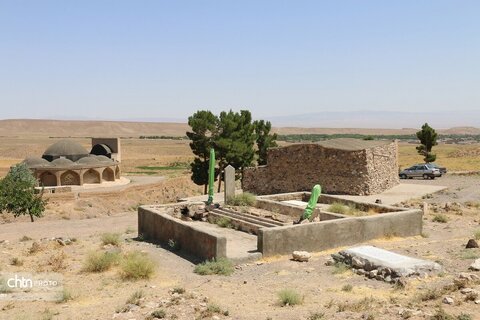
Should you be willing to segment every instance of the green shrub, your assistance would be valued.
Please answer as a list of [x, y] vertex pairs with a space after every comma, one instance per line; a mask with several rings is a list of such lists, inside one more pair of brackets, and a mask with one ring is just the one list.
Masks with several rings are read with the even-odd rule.
[[101, 238], [103, 245], [108, 245], [119, 246], [121, 242], [120, 234], [116, 233], [104, 233], [101, 237]]
[[280, 304], [283, 306], [291, 305], [292, 306], [296, 305], [304, 303], [303, 302], [303, 298], [300, 294], [295, 291], [291, 289], [282, 289], [278, 294]]
[[128, 280], [149, 279], [153, 274], [155, 270], [155, 265], [153, 261], [147, 256], [137, 251], [127, 253], [121, 263], [121, 270], [120, 274], [122, 278]]
[[351, 292], [353, 290], [353, 286], [351, 284], [347, 284], [342, 287], [342, 291], [347, 292]]
[[139, 306], [141, 302], [141, 299], [146, 296], [142, 290], [138, 290], [131, 295], [126, 302], [126, 304], [136, 305]]
[[21, 259], [17, 257], [14, 257], [10, 260], [10, 264], [14, 266], [22, 266], [23, 264], [23, 260], [21, 260]]
[[118, 263], [120, 257], [118, 253], [108, 252], [96, 251], [98, 252], [93, 252], [89, 253], [82, 269], [87, 272], [102, 272], [107, 270], [111, 268], [114, 264]]
[[333, 275], [334, 274], [341, 274], [346, 272], [351, 269], [349, 265], [342, 262], [336, 262], [334, 265]]
[[194, 270], [194, 272], [200, 275], [214, 275], [212, 274], [221, 275], [231, 275], [234, 271], [234, 267], [233, 263], [229, 260], [225, 258], [220, 258], [216, 260], [206, 261], [197, 265]]
[[256, 196], [253, 194], [248, 192], [244, 192], [244, 193], [236, 195], [232, 198], [228, 199], [227, 204], [235, 206], [254, 206], [256, 202]]
[[319, 320], [324, 319], [324, 315], [326, 314], [320, 312], [316, 312], [312, 314], [308, 317], [308, 320]]
[[442, 307], [438, 308], [436, 312], [430, 319], [433, 320], [455, 320], [453, 316], [447, 313], [441, 308]]
[[214, 220], [214, 223], [223, 228], [233, 228], [232, 221], [230, 218], [226, 217], [221, 217]]
[[337, 202], [335, 202], [331, 204], [327, 210], [328, 211], [334, 213], [342, 214], [346, 214], [347, 210], [347, 207], [341, 203]]
[[461, 313], [461, 314], [457, 316], [457, 320], [473, 320], [472, 316], [469, 314]]
[[154, 311], [146, 318], [146, 320], [155, 319], [164, 319], [166, 317], [166, 313], [163, 309], [159, 309]]
[[474, 233], [474, 236], [476, 240], [480, 240], [480, 230], [476, 230]]
[[73, 296], [71, 292], [68, 290], [64, 288], [59, 294], [56, 301], [58, 303], [64, 303], [73, 300]]
[[433, 217], [432, 221], [435, 222], [444, 223], [448, 222], [448, 217], [446, 215], [442, 214], [437, 214]]

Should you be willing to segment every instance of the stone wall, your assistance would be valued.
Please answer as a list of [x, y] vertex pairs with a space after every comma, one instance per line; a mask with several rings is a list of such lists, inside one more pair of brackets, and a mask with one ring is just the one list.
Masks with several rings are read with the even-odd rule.
[[258, 195], [303, 191], [310, 191], [315, 184], [321, 184], [323, 193], [336, 194], [363, 195], [376, 194], [391, 188], [399, 183], [397, 153], [398, 149], [397, 144], [394, 140], [368, 149], [349, 150], [330, 148], [317, 144], [297, 144], [285, 147], [269, 149], [267, 156], [267, 165], [245, 169], [243, 184], [243, 189]]

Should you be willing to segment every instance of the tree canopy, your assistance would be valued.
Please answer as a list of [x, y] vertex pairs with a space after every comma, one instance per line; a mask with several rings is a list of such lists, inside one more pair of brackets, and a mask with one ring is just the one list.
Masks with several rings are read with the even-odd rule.
[[[251, 112], [247, 110], [221, 112], [218, 117], [209, 111], [204, 110], [195, 112], [190, 118], [188, 122], [192, 129], [187, 135], [191, 141], [190, 146], [196, 157], [191, 164], [192, 172], [192, 179], [194, 183], [205, 186], [205, 193], [208, 182], [208, 164], [210, 148], [214, 147], [218, 166], [216, 174], [220, 174], [227, 165], [231, 165], [236, 168], [239, 174], [237, 177], [242, 177], [243, 169], [254, 164], [256, 155], [258, 155], [259, 164], [265, 164], [266, 158], [266, 151], [268, 147], [276, 146], [275, 141], [278, 136], [270, 134], [271, 124], [262, 120], [253, 122]], [[221, 178], [219, 179], [218, 191], [221, 191]], [[255, 142], [259, 151], [255, 152]]]
[[34, 189], [38, 182], [24, 163], [20, 163], [11, 168], [8, 174], [4, 178], [0, 180], [0, 212], [4, 211], [11, 212], [16, 217], [23, 215], [29, 215], [32, 222], [34, 221], [34, 217], [41, 217], [45, 209], [46, 201], [42, 199], [42, 193], [36, 194]]
[[436, 155], [432, 153], [433, 146], [437, 145], [437, 134], [435, 130], [426, 123], [422, 126], [421, 130], [416, 133], [416, 135], [420, 142], [420, 145], [416, 147], [418, 153], [424, 156], [424, 160], [426, 163], [430, 162], [434, 162], [436, 159]]

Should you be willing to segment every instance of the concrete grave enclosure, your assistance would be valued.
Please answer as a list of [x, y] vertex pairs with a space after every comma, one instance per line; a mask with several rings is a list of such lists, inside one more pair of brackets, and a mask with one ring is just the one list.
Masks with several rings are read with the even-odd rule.
[[[291, 254], [294, 250], [318, 251], [355, 244], [381, 237], [398, 236], [402, 237], [419, 235], [422, 231], [422, 210], [408, 209], [376, 204], [345, 200], [337, 196], [327, 195], [322, 195], [319, 199], [314, 215], [320, 221], [301, 224], [265, 227], [259, 228], [257, 236], [257, 251], [265, 257], [276, 255]], [[183, 207], [196, 206], [202, 204], [186, 202], [159, 206], [141, 206], [138, 211], [138, 220], [139, 234], [146, 239], [162, 242], [172, 240], [180, 244], [182, 250], [202, 259], [226, 257], [227, 239], [209, 228], [202, 227], [208, 222], [192, 221], [183, 221], [170, 215], [168, 211], [175, 207]], [[265, 210], [290, 216], [296, 219], [303, 213], [304, 206], [297, 205], [308, 201], [310, 192], [296, 192], [257, 197], [256, 207]], [[369, 214], [364, 216], [352, 216], [328, 212], [327, 206], [335, 202], [355, 206]]]

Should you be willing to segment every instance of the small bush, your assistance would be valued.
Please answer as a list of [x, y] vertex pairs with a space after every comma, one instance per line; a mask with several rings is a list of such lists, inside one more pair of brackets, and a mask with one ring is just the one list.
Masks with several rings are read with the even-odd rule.
[[463, 314], [461, 314], [457, 316], [457, 320], [473, 320], [472, 316], [469, 314], [461, 313]]
[[120, 234], [116, 233], [104, 233], [101, 237], [101, 238], [103, 245], [109, 245], [118, 246], [122, 243], [121, 242]]
[[428, 289], [428, 290], [424, 292], [419, 295], [419, 299], [422, 301], [426, 301], [433, 300], [440, 298], [442, 295], [442, 294], [441, 290], [432, 289]]
[[353, 290], [353, 286], [351, 284], [347, 284], [342, 287], [342, 291], [347, 292], [351, 292]]
[[228, 199], [227, 203], [230, 205], [237, 206], [254, 206], [256, 202], [256, 196], [253, 194], [248, 192], [244, 192], [244, 193], [236, 195], [232, 198]]
[[308, 320], [319, 320], [324, 319], [324, 313], [318, 312], [311, 314], [308, 318]]
[[446, 215], [442, 214], [436, 214], [433, 218], [432, 220], [433, 222], [446, 223], [448, 222], [448, 217]]
[[18, 241], [22, 242], [34, 240], [32, 238], [25, 235]]
[[283, 289], [285, 290], [281, 290], [278, 294], [280, 305], [285, 306], [289, 305], [293, 306], [295, 305], [302, 304], [303, 302], [303, 298], [300, 294], [295, 291], [291, 289]]
[[64, 288], [59, 294], [56, 301], [58, 303], [64, 303], [73, 300], [73, 296], [71, 292], [68, 290]]
[[117, 253], [103, 252], [93, 252], [89, 253], [82, 269], [87, 272], [102, 272], [107, 270], [111, 268], [114, 264], [118, 263], [119, 259], [119, 254]]
[[346, 214], [347, 210], [347, 207], [341, 203], [337, 202], [335, 202], [331, 204], [327, 210], [328, 211], [334, 213], [342, 214]]
[[334, 269], [332, 273], [335, 274], [341, 274], [347, 272], [349, 269], [350, 271], [350, 266], [342, 262], [336, 262], [334, 265]]
[[459, 258], [463, 260], [476, 259], [480, 257], [476, 252], [471, 250], [472, 249], [464, 249], [466, 250], [462, 250], [459, 255]]
[[194, 270], [194, 272], [200, 275], [226, 275], [226, 276], [230, 275], [234, 272], [234, 268], [233, 263], [229, 260], [225, 258], [220, 258], [216, 260], [206, 261], [197, 265]]
[[214, 223], [220, 227], [225, 228], [233, 228], [233, 226], [231, 222], [232, 220], [230, 218], [226, 217], [221, 217], [214, 220]]
[[19, 259], [21, 258], [15, 257], [10, 260], [10, 264], [14, 266], [23, 266], [23, 260]]
[[473, 292], [468, 293], [465, 298], [465, 301], [476, 301], [478, 298], [479, 294], [477, 292], [473, 291]]
[[163, 309], [159, 309], [154, 311], [148, 316], [147, 316], [146, 320], [160, 319], [164, 319], [166, 317], [166, 313]]
[[128, 280], [149, 279], [153, 274], [155, 270], [155, 265], [153, 261], [147, 256], [138, 251], [134, 251], [126, 255], [121, 263], [121, 270], [120, 274], [122, 278]]
[[476, 230], [474, 233], [474, 236], [476, 240], [480, 240], [480, 230]]
[[355, 312], [360, 312], [373, 310], [378, 304], [378, 301], [372, 297], [364, 297], [364, 298], [355, 302], [350, 303], [348, 302], [339, 303], [337, 307], [338, 307], [338, 312], [350, 311]]
[[174, 289], [173, 287], [172, 293], [183, 294], [185, 293], [185, 289], [182, 287], [175, 287]]
[[33, 254], [32, 255], [37, 253], [38, 252], [42, 251], [45, 248], [37, 242], [33, 242], [31, 247], [29, 249], [29, 254]]
[[56, 272], [62, 270], [66, 268], [66, 264], [65, 259], [66, 259], [66, 255], [62, 250], [62, 252], [55, 254], [53, 254], [48, 258], [47, 263], [50, 267], [51, 266], [52, 271]]
[[438, 308], [434, 315], [429, 319], [434, 320], [455, 320], [455, 318], [451, 315], [447, 313], [446, 313], [444, 309], [440, 307], [441, 308]]
[[141, 302], [141, 299], [145, 297], [145, 295], [143, 291], [142, 290], [138, 290], [131, 295], [126, 302], [126, 304], [130, 304], [139, 306]]

